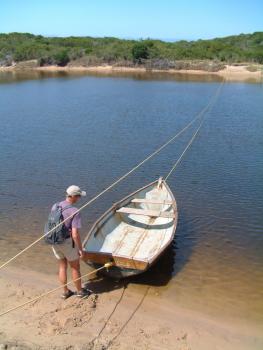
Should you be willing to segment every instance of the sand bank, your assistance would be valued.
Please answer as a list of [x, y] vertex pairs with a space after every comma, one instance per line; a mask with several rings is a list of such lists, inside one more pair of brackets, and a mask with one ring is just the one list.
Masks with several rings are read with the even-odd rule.
[[223, 77], [228, 81], [245, 81], [249, 79], [259, 82], [263, 79], [262, 76], [262, 72], [258, 70], [259, 71], [252, 72], [247, 70], [247, 66], [226, 66], [226, 68], [217, 72], [212, 72], [201, 70], [174, 70], [176, 69], [162, 70], [154, 69], [149, 71], [145, 68], [133, 67], [115, 67], [110, 65], [108, 66], [84, 67], [59, 67], [55, 66], [43, 67], [38, 67], [37, 70], [44, 71], [55, 71], [59, 70], [80, 71], [87, 71], [101, 73], [117, 72], [118, 73], [124, 72], [125, 73], [147, 73], [151, 72], [156, 73], [182, 74], [205, 75], [215, 75]]
[[82, 73], [88, 72], [100, 74], [105, 75], [112, 73], [149, 73], [157, 73], [178, 74], [201, 75], [209, 75], [223, 77], [228, 81], [245, 82], [257, 82], [259, 83], [263, 81], [263, 66], [258, 66], [256, 71], [248, 71], [249, 66], [245, 65], [234, 66], [230, 65], [226, 65], [226, 68], [223, 69], [216, 72], [213, 72], [201, 70], [184, 70], [186, 69], [177, 70], [173, 69], [165, 70], [154, 69], [150, 70], [143, 67], [120, 67], [110, 65], [96, 66], [90, 66], [86, 67], [82, 66], [65, 66], [67, 67], [49, 66], [41, 67], [17, 65], [18, 66], [4, 67], [0, 67], [0, 71], [6, 71], [27, 70], [31, 70], [47, 72], [77, 72]]
[[[213, 349], [228, 350], [258, 350], [263, 348], [263, 336], [259, 329], [215, 320], [190, 310], [178, 308], [170, 305], [168, 301], [162, 299], [153, 287], [146, 286], [127, 285], [95, 277], [90, 281], [89, 286], [96, 293], [85, 300], [79, 300], [74, 296], [65, 301], [60, 299], [60, 291], [1, 317], [0, 322], [0, 348], [15, 349], [93, 349], [97, 350], [114, 349], [126, 350], [131, 349], [138, 349], [209, 350]], [[1, 271], [0, 278], [0, 312], [20, 304], [44, 292], [57, 286], [56, 277], [34, 272], [15, 269], [9, 267]]]

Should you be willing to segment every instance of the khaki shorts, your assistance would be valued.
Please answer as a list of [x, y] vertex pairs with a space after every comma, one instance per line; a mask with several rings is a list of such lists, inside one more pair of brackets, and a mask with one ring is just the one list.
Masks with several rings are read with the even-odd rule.
[[57, 259], [62, 259], [66, 258], [69, 262], [70, 261], [78, 260], [79, 258], [78, 250], [76, 246], [73, 249], [72, 244], [72, 240], [70, 239], [66, 239], [64, 243], [57, 245], [53, 245], [52, 248], [54, 254]]

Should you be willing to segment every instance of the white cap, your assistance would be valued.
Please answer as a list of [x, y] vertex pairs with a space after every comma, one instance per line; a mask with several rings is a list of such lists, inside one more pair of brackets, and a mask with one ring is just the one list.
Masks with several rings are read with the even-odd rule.
[[80, 187], [79, 187], [75, 185], [72, 185], [67, 188], [66, 192], [68, 196], [86, 196], [86, 192], [81, 190]]

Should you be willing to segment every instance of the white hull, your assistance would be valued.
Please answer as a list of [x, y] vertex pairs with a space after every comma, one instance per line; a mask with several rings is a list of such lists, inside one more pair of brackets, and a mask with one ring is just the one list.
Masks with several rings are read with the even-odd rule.
[[172, 241], [175, 233], [178, 218], [176, 202], [174, 197], [169, 187], [164, 180], [160, 179], [136, 191], [118, 202], [102, 215], [94, 224], [83, 243], [84, 249], [86, 252], [87, 262], [92, 265], [99, 266], [109, 261], [113, 261], [115, 266], [109, 271], [109, 275], [119, 275], [119, 277], [141, 273], [147, 270], [160, 256]]

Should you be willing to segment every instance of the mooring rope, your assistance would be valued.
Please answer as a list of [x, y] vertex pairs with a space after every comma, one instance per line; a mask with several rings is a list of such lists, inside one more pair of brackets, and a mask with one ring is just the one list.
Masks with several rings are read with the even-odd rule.
[[216, 91], [215, 95], [212, 96], [208, 103], [197, 115], [197, 116], [182, 129], [166, 142], [156, 150], [139, 163], [125, 174], [118, 179], [106, 188], [83, 205], [78, 209], [71, 215], [54, 227], [49, 231], [41, 236], [36, 240], [30, 244], [21, 251], [1, 265], [0, 270], [6, 266], [18, 257], [36, 244], [46, 236], [55, 230], [61, 225], [65, 223], [67, 220], [71, 219], [74, 215], [82, 210], [88, 206], [105, 193], [111, 189], [127, 177], [136, 170], [166, 147], [171, 143], [184, 132], [197, 120], [203, 116], [209, 109], [215, 101], [214, 96], [216, 96], [220, 90], [225, 80], [223, 80], [219, 87]]
[[9, 309], [1, 313], [0, 312], [0, 317], [5, 315], [20, 308], [38, 300], [56, 291], [73, 283], [81, 279], [97, 272], [103, 269], [108, 268], [114, 265], [115, 264], [111, 262], [107, 262], [109, 263], [106, 263], [101, 267], [88, 273], [83, 275], [80, 277], [69, 282], [65, 284], [43, 293], [40, 295], [23, 303], [19, 305]]
[[[182, 153], [166, 176], [165, 179], [166, 182], [167, 180], [176, 168], [180, 162], [186, 152], [193, 142], [200, 130], [204, 122], [206, 116], [204, 115], [196, 131], [193, 135], [191, 139], [190, 140]], [[215, 103], [218, 97], [220, 92], [223, 85], [223, 84], [221, 84], [214, 97], [213, 104]], [[226, 81], [224, 79], [223, 83]]]
[[165, 181], [166, 181], [175, 169], [183, 157], [186, 152], [193, 142], [196, 136], [200, 130], [203, 124], [204, 120], [204, 118], [199, 125], [198, 129], [196, 131], [192, 137], [182, 153], [173, 166], [167, 175], [166, 174]]

